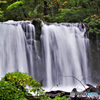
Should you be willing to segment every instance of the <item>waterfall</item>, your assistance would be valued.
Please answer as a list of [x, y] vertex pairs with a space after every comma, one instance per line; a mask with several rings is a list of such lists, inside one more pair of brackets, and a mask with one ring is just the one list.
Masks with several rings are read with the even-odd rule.
[[51, 24], [49, 25], [43, 24], [42, 32], [41, 37], [42, 44], [43, 50], [45, 53], [43, 58], [45, 63], [44, 65], [46, 69], [46, 84], [48, 88], [53, 87], [58, 86], [56, 87], [62, 86], [60, 87], [73, 86], [80, 85], [80, 83], [79, 81], [83, 80], [82, 84], [83, 83], [84, 84], [87, 82], [89, 70], [88, 72], [89, 65], [88, 67], [88, 57], [87, 50], [89, 47], [89, 40], [86, 35], [86, 28], [83, 23], [83, 27], [82, 29], [81, 24], [67, 24], [63, 23], [59, 24], [54, 23], [56, 24]]
[[0, 23], [0, 77], [3, 77], [6, 73], [15, 71], [28, 72], [28, 64], [26, 55], [25, 40], [25, 35], [23, 30], [20, 24], [16, 24], [14, 25], [10, 24], [10, 22], [8, 23]]
[[[48, 24], [42, 22], [43, 26], [42, 28], [41, 26], [41, 31], [40, 40], [36, 40], [36, 36], [37, 34], [35, 28], [35, 26], [29, 21], [19, 21], [17, 22], [13, 21], [10, 21], [6, 22], [0, 23], [0, 78], [4, 76], [6, 73], [16, 71], [26, 72], [34, 78], [39, 82], [43, 82], [44, 86], [42, 87], [46, 88], [46, 87], [50, 89], [54, 87], [60, 87], [73, 86], [80, 85], [80, 84], [79, 80], [83, 80], [83, 84], [87, 83], [88, 73], [89, 73], [88, 68], [89, 68], [88, 61], [88, 56], [89, 40], [87, 37], [86, 32], [86, 28], [84, 24], [80, 24], [76, 23], [76, 24], [63, 23], [57, 24], [58, 23], [46, 25]], [[77, 81], [76, 78], [78, 79]]]

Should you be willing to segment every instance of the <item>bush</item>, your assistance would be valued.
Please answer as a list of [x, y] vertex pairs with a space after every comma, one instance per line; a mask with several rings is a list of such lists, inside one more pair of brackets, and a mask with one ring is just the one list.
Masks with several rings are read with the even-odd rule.
[[90, 17], [85, 18], [87, 19], [83, 19], [85, 20], [83, 21], [88, 23], [90, 28], [89, 31], [90, 33], [95, 34], [100, 34], [100, 27], [99, 29], [100, 25], [100, 16], [95, 14]]
[[[43, 89], [41, 88], [41, 84], [37, 82], [36, 81], [36, 80], [32, 78], [33, 77], [27, 75], [27, 73], [15, 72], [10, 73], [7, 74], [1, 79], [0, 84], [0, 100], [70, 100], [72, 99], [65, 97], [67, 96], [61, 96], [59, 95], [57, 96], [53, 99], [45, 95]], [[37, 96], [33, 96], [29, 93], [28, 92], [29, 89], [26, 89], [27, 84], [31, 89], [30, 88], [30, 92], [34, 92], [36, 95]]]
[[37, 81], [30, 76], [27, 76], [27, 73], [15, 72], [13, 72], [11, 73], [6, 74], [4, 78], [2, 78], [2, 80], [0, 82], [0, 100], [14, 100], [12, 99], [17, 100], [15, 99], [20, 100], [25, 100], [30, 99], [28, 100], [33, 100], [33, 96], [29, 93], [28, 94], [28, 89], [26, 89], [27, 84], [30, 88], [30, 92], [34, 92], [37, 96], [40, 95], [44, 95], [43, 89], [41, 87], [40, 83], [36, 82]]
[[23, 96], [25, 96], [25, 92], [24, 92], [20, 89], [19, 89], [15, 86], [13, 86], [10, 82], [6, 81], [0, 81], [0, 100], [28, 100]]

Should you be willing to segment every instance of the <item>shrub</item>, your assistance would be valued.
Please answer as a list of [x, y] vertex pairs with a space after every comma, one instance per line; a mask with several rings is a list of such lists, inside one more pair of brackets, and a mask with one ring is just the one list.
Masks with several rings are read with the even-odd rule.
[[[13, 73], [9, 73], [5, 75], [0, 82], [0, 100], [11, 100], [15, 99], [22, 100], [28, 100], [26, 99], [32, 100], [33, 98], [33, 97], [29, 92], [28, 94], [28, 90], [30, 90], [30, 92], [34, 92], [38, 97], [38, 93], [40, 95], [44, 95], [43, 89], [41, 87], [40, 83], [36, 82], [36, 80], [31, 77], [33, 76], [27, 76], [27, 73], [15, 72], [11, 72]], [[31, 89], [26, 89], [27, 84], [30, 88]]]
[[27, 100], [24, 96], [26, 95], [25, 92], [24, 92], [20, 89], [19, 89], [15, 86], [13, 86], [10, 82], [6, 81], [0, 81], [0, 100]]
[[90, 28], [89, 31], [90, 33], [95, 34], [100, 34], [100, 27], [99, 29], [100, 25], [100, 16], [95, 14], [90, 17], [85, 18], [87, 19], [83, 19], [85, 20], [83, 21], [88, 23]]
[[[41, 88], [41, 84], [37, 82], [36, 81], [36, 80], [31, 77], [33, 76], [28, 76], [27, 73], [15, 72], [10, 73], [7, 74], [1, 79], [0, 84], [0, 100], [70, 100], [72, 99], [65, 97], [67, 96], [63, 96], [59, 95], [57, 96], [53, 99], [45, 95], [43, 89]], [[32, 92], [36, 93], [36, 96], [33, 96], [29, 93], [28, 92], [29, 89], [26, 89], [27, 84], [31, 89], [30, 88], [30, 92]]]

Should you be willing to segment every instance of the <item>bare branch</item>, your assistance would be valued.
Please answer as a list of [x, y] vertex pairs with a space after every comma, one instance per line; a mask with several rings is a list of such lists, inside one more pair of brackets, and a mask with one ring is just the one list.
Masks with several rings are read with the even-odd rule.
[[66, 77], [72, 77], [81, 83], [82, 86], [86, 89], [84, 85], [79, 79], [74, 76], [65, 76], [61, 75], [61, 76]]

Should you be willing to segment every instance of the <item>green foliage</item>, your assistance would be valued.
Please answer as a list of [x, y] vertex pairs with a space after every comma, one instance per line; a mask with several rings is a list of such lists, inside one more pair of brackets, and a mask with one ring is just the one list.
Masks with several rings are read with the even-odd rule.
[[24, 92], [20, 89], [19, 89], [15, 86], [13, 86], [10, 82], [6, 81], [0, 81], [0, 100], [28, 100], [24, 97], [26, 92]]
[[[4, 12], [1, 8], [0, 6], [0, 21], [3, 21], [5, 19], [4, 16]], [[6, 4], [8, 2], [6, 1], [0, 1], [0, 4]]]
[[2, 3], [7, 3], [7, 1], [0, 1], [0, 5]]
[[14, 0], [16, 1], [8, 5], [7, 10], [6, 8], [5, 14], [9, 16], [6, 17], [7, 20], [11, 19], [12, 21], [12, 19], [15, 20], [22, 20], [31, 19], [29, 18], [33, 19], [35, 16], [36, 18], [39, 13], [37, 13], [38, 11], [36, 10], [40, 9], [40, 4], [35, 5], [35, 4], [34, 0], [22, 0], [18, 1]]
[[[44, 92], [42, 88], [41, 87], [40, 83], [36, 82], [37, 81], [30, 76], [27, 76], [27, 73], [15, 72], [11, 72], [13, 73], [9, 73], [5, 75], [0, 82], [0, 100], [14, 100], [12, 99], [16, 100], [16, 98], [19, 100], [28, 100], [26, 99], [32, 100], [30, 99], [34, 97], [29, 93], [28, 94], [28, 90], [30, 90], [30, 92], [34, 92], [37, 96], [40, 95], [44, 95]], [[31, 87], [28, 89], [26, 89], [26, 85], [27, 86]]]
[[20, 89], [22, 89], [23, 88], [24, 90], [27, 85], [31, 87], [30, 91], [38, 94], [42, 94], [43, 93], [43, 89], [41, 88], [41, 84], [37, 82], [36, 81], [36, 80], [31, 77], [33, 76], [27, 76], [27, 73], [15, 72], [10, 73], [6, 74], [4, 78], [2, 78], [2, 81], [7, 81], [11, 83], [13, 85], [19, 88]]
[[[54, 22], [83, 22], [84, 19], [94, 14], [94, 13], [99, 14], [100, 12], [100, 0], [94, 0], [96, 1], [92, 0], [66, 0], [69, 2], [65, 4], [67, 5], [65, 6], [60, 8], [59, 10], [59, 11], [56, 15], [55, 13], [54, 19], [52, 18]], [[49, 18], [51, 22], [51, 18], [49, 16]], [[60, 7], [60, 3], [59, 2], [59, 7]]]
[[7, 10], [14, 9], [12, 8], [16, 8], [20, 5], [23, 5], [24, 4], [23, 1], [17, 1], [11, 4], [11, 5], [7, 7]]
[[51, 100], [70, 100], [72, 99], [65, 97], [67, 96], [62, 96], [62, 97], [59, 95], [58, 95], [53, 99]]
[[67, 98], [67, 96], [65, 96], [57, 95], [57, 97], [56, 95], [54, 99], [53, 97], [53, 99], [47, 96], [45, 97], [41, 97], [40, 100], [71, 100], [71, 98]]
[[2, 20], [4, 16], [4, 12], [0, 9], [0, 20]]
[[84, 19], [94, 14], [95, 12], [95, 14], [99, 14], [100, 12], [100, 0], [8, 0], [2, 1], [0, 0], [0, 1], [2, 4], [2, 5], [0, 4], [1, 9], [0, 11], [4, 11], [2, 12], [4, 13], [0, 12], [1, 13], [0, 17], [0, 21], [9, 20], [30, 20], [38, 18], [40, 18], [44, 21], [53, 22], [83, 22]]
[[89, 27], [89, 32], [93, 34], [100, 34], [100, 16], [99, 16], [95, 14], [95, 15], [90, 16], [92, 17], [86, 17], [88, 18], [84, 19], [85, 20], [83, 21], [88, 23], [90, 28]]
[[[72, 99], [65, 97], [67, 96], [63, 96], [59, 95], [57, 96], [53, 99], [45, 95], [42, 88], [41, 87], [40, 83], [36, 82], [37, 81], [30, 76], [27, 76], [27, 73], [15, 72], [11, 72], [13, 73], [9, 73], [5, 75], [6, 76], [2, 78], [0, 82], [0, 100], [70, 100]], [[37, 94], [34, 98], [29, 92], [28, 94], [28, 91], [30, 89], [26, 89], [26, 87], [27, 85], [31, 87], [30, 92], [33, 92]]]
[[65, 8], [67, 9], [61, 9], [59, 13], [60, 14], [57, 14], [54, 21], [57, 22], [55, 21], [60, 22], [72, 22], [70, 23], [77, 22], [83, 22], [83, 18], [84, 19], [92, 14], [94, 10], [93, 9], [89, 10], [85, 8], [84, 9], [80, 6], [78, 7], [72, 7], [71, 9]]
[[41, 5], [39, 4], [38, 4], [33, 11], [29, 11], [28, 15], [30, 16], [28, 17], [34, 17], [38, 15], [39, 15], [38, 10]]

